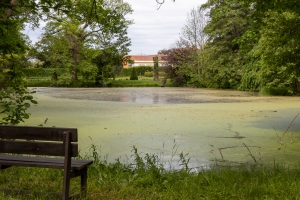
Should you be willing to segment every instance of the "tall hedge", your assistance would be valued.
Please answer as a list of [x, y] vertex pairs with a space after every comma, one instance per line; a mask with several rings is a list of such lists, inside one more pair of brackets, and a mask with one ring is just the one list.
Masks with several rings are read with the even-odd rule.
[[152, 67], [146, 66], [142, 66], [140, 67], [136, 67], [127, 68], [123, 68], [122, 72], [121, 72], [120, 76], [130, 76], [132, 72], [132, 69], [135, 68], [136, 72], [138, 76], [144, 76], [145, 72], [152, 71]]
[[26, 77], [52, 77], [53, 74], [56, 70], [56, 72], [58, 76], [62, 74], [69, 73], [70, 73], [69, 69], [63, 68], [23, 68], [22, 71]]
[[[52, 76], [55, 70], [58, 76], [59, 76], [63, 74], [67, 74], [70, 73], [69, 69], [65, 68], [25, 68], [21, 70], [23, 71], [23, 72], [26, 77], [52, 77]], [[123, 67], [121, 74], [118, 76], [125, 76], [130, 77], [132, 73], [132, 69], [135, 68], [138, 76], [145, 76], [145, 72], [153, 72], [153, 67], [149, 66], [138, 66], [140, 67], [124, 68]], [[163, 67], [159, 67], [159, 71], [163, 71]], [[79, 74], [80, 76], [80, 71]]]
[[[145, 72], [153, 72], [153, 67], [149, 66], [139, 66], [139, 67], [123, 68], [123, 69], [120, 75], [118, 76], [131, 76], [132, 70], [134, 68], [135, 68], [138, 76], [144, 76], [145, 74]], [[163, 68], [161, 67], [160, 66], [159, 71], [163, 71]]]

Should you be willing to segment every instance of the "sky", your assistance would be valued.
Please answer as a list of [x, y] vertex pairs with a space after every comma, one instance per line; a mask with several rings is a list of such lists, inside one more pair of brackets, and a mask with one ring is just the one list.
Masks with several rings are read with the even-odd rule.
[[123, 0], [129, 3], [132, 7], [134, 11], [133, 14], [127, 16], [127, 18], [134, 20], [134, 24], [129, 27], [128, 31], [128, 35], [131, 39], [130, 55], [146, 55], [157, 54], [158, 50], [166, 49], [170, 48], [179, 38], [179, 34], [186, 21], [187, 15], [191, 10], [194, 7], [204, 4], [208, 0], [176, 0], [175, 3], [170, 0], [165, 0], [165, 3], [157, 10], [158, 6], [157, 5], [156, 0]]
[[[157, 54], [159, 50], [171, 48], [174, 43], [179, 39], [179, 34], [186, 21], [187, 15], [191, 10], [194, 7], [201, 5], [208, 0], [176, 0], [175, 3], [170, 0], [165, 0], [165, 3], [157, 10], [158, 6], [155, 0], [123, 0], [130, 4], [134, 10], [132, 14], [125, 16], [129, 19], [133, 19], [135, 23], [131, 25], [128, 30], [128, 37], [131, 38], [130, 55], [150, 55]], [[40, 34], [40, 29], [31, 30], [27, 29], [23, 32], [28, 35], [34, 44], [37, 41]]]

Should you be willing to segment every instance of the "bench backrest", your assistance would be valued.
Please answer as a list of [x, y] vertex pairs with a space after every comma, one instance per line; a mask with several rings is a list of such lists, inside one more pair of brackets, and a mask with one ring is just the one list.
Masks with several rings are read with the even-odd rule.
[[69, 155], [72, 157], [78, 157], [78, 137], [76, 128], [60, 128], [56, 127], [22, 126], [16, 126], [0, 125], [0, 153], [7, 153], [24, 154], [37, 155], [60, 156], [65, 156], [66, 144], [69, 150]]

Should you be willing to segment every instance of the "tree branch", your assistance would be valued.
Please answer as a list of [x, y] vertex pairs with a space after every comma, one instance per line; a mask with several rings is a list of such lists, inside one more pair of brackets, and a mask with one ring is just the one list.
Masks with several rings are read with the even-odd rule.
[[[165, 0], [156, 0], [156, 1], [159, 6], [157, 10], [160, 9], [161, 5], [165, 3]], [[170, 0], [174, 2], [176, 1], [174, 0]]]
[[86, 38], [94, 33], [101, 31], [101, 29], [97, 29], [99, 30], [92, 31], [83, 36], [82, 39], [85, 40]]
[[[6, 14], [5, 20], [7, 20], [11, 17], [13, 13], [13, 9], [11, 8], [10, 7], [7, 11], [7, 16]], [[11, 3], [6, 5], [13, 6], [17, 5], [17, 2], [18, 4], [17, 0], [11, 0]]]

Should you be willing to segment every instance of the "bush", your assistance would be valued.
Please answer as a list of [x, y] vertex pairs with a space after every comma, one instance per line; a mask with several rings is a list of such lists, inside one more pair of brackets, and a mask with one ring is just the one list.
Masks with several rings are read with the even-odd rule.
[[147, 77], [153, 77], [153, 72], [145, 72], [144, 76]]
[[[132, 69], [135, 68], [137, 72], [138, 76], [144, 76], [145, 73], [151, 71], [149, 72], [153, 71], [153, 67], [149, 66], [139, 66], [139, 67], [123, 68], [121, 74], [117, 76], [125, 77], [123, 76], [130, 76], [131, 74]], [[162, 72], [164, 73], [164, 67], [159, 67], [159, 73]], [[161, 76], [160, 73], [159, 75]]]
[[23, 68], [22, 71], [25, 75], [27, 77], [52, 77], [53, 74], [56, 70], [57, 75], [60, 76], [62, 74], [66, 73], [70, 73], [69, 70], [70, 69], [64, 68]]
[[260, 94], [267, 95], [282, 96], [288, 96], [292, 94], [289, 89], [289, 88], [272, 87], [266, 87], [268, 86], [264, 87], [263, 87], [260, 92], [262, 93]]
[[165, 72], [160, 72], [157, 74], [161, 77], [164, 77], [165, 76]]
[[52, 75], [52, 78], [50, 78], [54, 81], [57, 81], [58, 79], [58, 75], [56, 71], [54, 71]]
[[151, 71], [152, 71], [152, 67], [148, 66], [142, 66], [138, 67], [124, 68], [123, 67], [121, 74], [118, 76], [130, 76], [132, 72], [133, 68], [135, 68], [137, 72], [137, 74], [140, 76], [142, 76], [146, 73], [144, 72]]
[[132, 71], [130, 78], [130, 80], [138, 80], [138, 76], [135, 68], [133, 68]]

